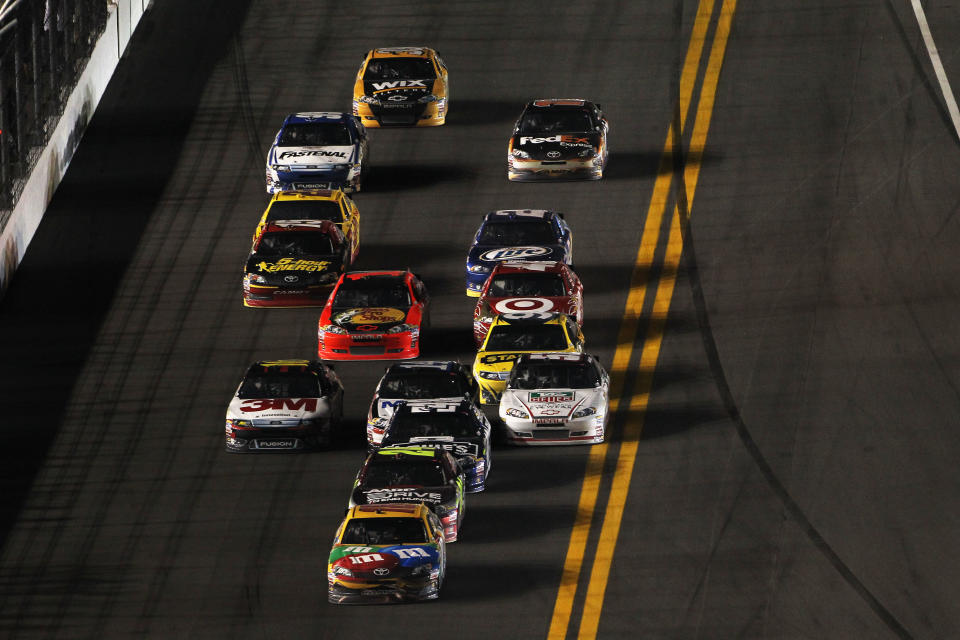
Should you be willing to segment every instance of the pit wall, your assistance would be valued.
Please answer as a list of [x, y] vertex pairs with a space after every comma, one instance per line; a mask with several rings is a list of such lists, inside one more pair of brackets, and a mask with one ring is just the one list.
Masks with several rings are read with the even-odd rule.
[[125, 50], [141, 18], [153, 0], [118, 0], [110, 2], [106, 27], [93, 50], [86, 66], [68, 100], [60, 119], [29, 177], [7, 223], [0, 232], [0, 297], [5, 292], [41, 221], [48, 205], [67, 170], [74, 153]]

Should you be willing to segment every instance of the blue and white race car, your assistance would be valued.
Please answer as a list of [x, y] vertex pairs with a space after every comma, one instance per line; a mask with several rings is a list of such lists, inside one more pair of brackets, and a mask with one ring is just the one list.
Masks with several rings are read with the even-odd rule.
[[366, 165], [368, 153], [367, 133], [357, 117], [345, 113], [329, 112], [302, 112], [287, 116], [268, 153], [266, 164], [266, 191], [271, 194], [281, 191], [316, 189], [341, 189], [346, 192], [358, 192], [361, 186], [361, 177]]
[[498, 263], [505, 261], [554, 261], [572, 265], [572, 233], [561, 213], [545, 210], [524, 209], [520, 210], [499, 210], [487, 214], [476, 235], [466, 260], [466, 292], [468, 296], [478, 297], [489, 274]]

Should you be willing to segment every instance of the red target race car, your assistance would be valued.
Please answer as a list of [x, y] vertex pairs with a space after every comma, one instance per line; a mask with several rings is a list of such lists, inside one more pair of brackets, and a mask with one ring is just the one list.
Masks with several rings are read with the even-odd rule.
[[408, 271], [358, 271], [343, 274], [334, 288], [320, 316], [318, 327], [318, 356], [324, 360], [364, 360], [416, 358], [420, 353], [420, 327], [426, 323], [429, 297], [425, 286], [419, 277]]
[[583, 322], [583, 288], [580, 280], [570, 267], [561, 262], [508, 261], [497, 264], [484, 284], [474, 311], [474, 339], [477, 346], [481, 345], [495, 315], [505, 313], [540, 313], [559, 312], [574, 318], [581, 327]]

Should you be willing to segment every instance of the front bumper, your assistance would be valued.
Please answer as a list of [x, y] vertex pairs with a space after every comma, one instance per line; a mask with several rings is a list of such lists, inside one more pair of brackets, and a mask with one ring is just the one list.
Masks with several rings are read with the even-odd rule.
[[483, 287], [492, 269], [491, 269], [484, 273], [474, 273], [467, 270], [466, 273], [466, 295], [472, 297], [479, 297]]
[[330, 284], [320, 285], [311, 285], [295, 289], [288, 289], [279, 286], [251, 284], [245, 283], [243, 300], [246, 307], [262, 307], [279, 308], [324, 306], [335, 283]]
[[330, 423], [326, 422], [321, 425], [308, 427], [272, 428], [234, 428], [228, 427], [225, 437], [225, 451], [233, 453], [248, 453], [272, 451], [291, 452], [303, 451], [329, 445], [332, 437]]
[[[336, 334], [330, 333], [318, 334], [318, 357], [324, 360], [364, 360], [409, 359], [419, 357], [419, 335], [412, 332], [394, 334], [377, 334], [373, 336], [369, 334]], [[362, 340], [355, 339], [362, 336]]]
[[518, 159], [508, 156], [508, 178], [512, 181], [530, 181], [555, 179], [580, 180], [596, 180], [603, 177], [603, 164], [592, 159], [571, 159], [550, 161]]
[[320, 189], [340, 189], [347, 193], [352, 193], [360, 191], [361, 174], [359, 166], [347, 171], [314, 171], [278, 172], [268, 168], [266, 174], [266, 193], [273, 194], [277, 192]]
[[506, 386], [510, 371], [505, 372], [495, 372], [503, 378], [501, 379], [493, 380], [485, 378], [478, 374], [474, 374], [480, 388], [480, 401], [481, 405], [499, 404], [501, 396]]
[[431, 577], [420, 580], [409, 579], [405, 580], [396, 579], [379, 582], [369, 581], [365, 582], [355, 581], [347, 582], [339, 578], [328, 581], [328, 601], [333, 604], [377, 604], [436, 599], [439, 594], [439, 579]]
[[503, 419], [506, 429], [506, 437], [511, 444], [532, 446], [594, 444], [602, 443], [604, 439], [604, 427], [605, 417], [595, 415], [567, 421], [558, 421], [554, 423], [534, 422], [528, 419], [522, 419], [507, 417]]
[[383, 105], [370, 104], [353, 99], [353, 115], [358, 116], [366, 128], [374, 128], [400, 126], [413, 126], [417, 127], [440, 126], [445, 124], [447, 109], [447, 100], [443, 99], [428, 103], [407, 103], [396, 105], [389, 104]]

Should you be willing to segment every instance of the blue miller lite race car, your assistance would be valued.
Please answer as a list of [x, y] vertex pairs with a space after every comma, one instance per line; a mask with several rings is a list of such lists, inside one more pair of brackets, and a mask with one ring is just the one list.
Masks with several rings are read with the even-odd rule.
[[268, 153], [266, 164], [266, 191], [271, 194], [282, 191], [317, 189], [341, 189], [346, 192], [358, 192], [361, 186], [361, 176], [367, 161], [368, 147], [366, 130], [357, 117], [346, 113], [328, 112], [302, 112], [287, 116]]
[[487, 214], [476, 235], [466, 260], [466, 292], [468, 296], [478, 297], [489, 274], [498, 263], [505, 261], [553, 261], [572, 265], [572, 233], [561, 213], [545, 210], [499, 210]]

